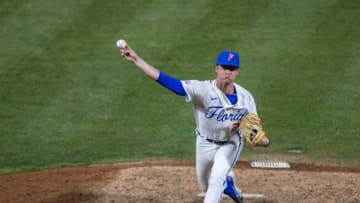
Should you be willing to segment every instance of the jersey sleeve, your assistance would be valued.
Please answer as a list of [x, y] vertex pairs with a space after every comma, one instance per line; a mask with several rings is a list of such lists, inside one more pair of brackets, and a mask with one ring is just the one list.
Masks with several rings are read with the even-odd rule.
[[206, 87], [204, 86], [204, 82], [196, 80], [184, 80], [180, 82], [182, 82], [182, 85], [186, 93], [185, 100], [188, 102], [193, 101], [196, 97], [200, 97], [202, 92], [204, 91]]

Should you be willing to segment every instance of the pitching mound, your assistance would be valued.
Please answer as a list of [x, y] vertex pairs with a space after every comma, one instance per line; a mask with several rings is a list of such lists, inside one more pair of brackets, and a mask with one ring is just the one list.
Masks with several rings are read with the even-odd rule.
[[[108, 165], [101, 165], [21, 173], [0, 176], [0, 202], [41, 202], [45, 203], [66, 202], [98, 202], [121, 203], [201, 203], [203, 198], [200, 193], [195, 175], [194, 161], [157, 161], [149, 162], [124, 163]], [[244, 202], [349, 202], [360, 202], [360, 169], [354, 168], [328, 167], [300, 164], [292, 164], [290, 169], [256, 169], [249, 167], [249, 163], [239, 162], [234, 170], [238, 185], [247, 196]], [[232, 203], [231, 199], [224, 197], [222, 203]]]

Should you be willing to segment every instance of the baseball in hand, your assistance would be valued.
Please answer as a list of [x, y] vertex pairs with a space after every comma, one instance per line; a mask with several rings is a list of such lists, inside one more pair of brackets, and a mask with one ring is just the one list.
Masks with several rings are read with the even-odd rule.
[[119, 48], [124, 49], [126, 46], [127, 45], [125, 40], [121, 39], [116, 42], [116, 46]]

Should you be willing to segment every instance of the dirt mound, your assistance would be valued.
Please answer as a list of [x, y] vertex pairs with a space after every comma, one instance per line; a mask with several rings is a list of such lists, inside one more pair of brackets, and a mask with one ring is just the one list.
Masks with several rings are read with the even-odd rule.
[[[199, 195], [200, 191], [197, 183], [193, 161], [178, 161], [171, 160], [163, 161], [124, 163], [105, 165], [97, 165], [84, 167], [68, 168], [2, 175], [0, 177], [0, 202], [42, 202], [46, 203], [61, 202], [100, 202], [123, 203], [146, 203], [150, 202], [159, 203], [201, 203], [203, 198]], [[318, 166], [307, 164], [291, 164], [291, 169], [252, 169], [247, 162], [239, 162], [234, 170], [238, 186], [246, 194], [260, 194], [265, 196], [261, 198], [246, 198], [244, 202], [360, 202], [360, 169], [356, 168], [330, 167]], [[224, 197], [222, 203], [233, 202], [228, 198]]]

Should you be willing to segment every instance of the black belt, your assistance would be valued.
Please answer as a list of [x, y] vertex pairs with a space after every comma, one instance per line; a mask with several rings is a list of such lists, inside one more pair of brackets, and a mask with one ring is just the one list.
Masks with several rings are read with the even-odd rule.
[[[229, 142], [227, 141], [222, 141], [214, 140], [207, 138], [205, 138], [207, 141], [218, 145], [223, 145], [227, 143]], [[196, 129], [196, 134], [201, 137], [203, 138], [203, 136], [201, 136], [200, 131], [199, 133], [198, 129]]]
[[211, 140], [213, 139], [206, 138], [206, 140], [215, 144], [219, 145], [223, 145], [229, 142], [227, 141], [223, 141]]

